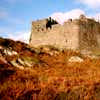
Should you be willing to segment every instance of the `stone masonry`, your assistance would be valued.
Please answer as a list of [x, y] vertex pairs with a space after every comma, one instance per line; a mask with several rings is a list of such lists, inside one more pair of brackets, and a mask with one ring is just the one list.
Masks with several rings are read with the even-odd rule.
[[46, 45], [50, 45], [58, 48], [65, 49], [91, 49], [100, 48], [100, 23], [95, 21], [96, 20], [86, 18], [85, 16], [81, 15], [79, 19], [71, 20], [71, 19], [66, 22], [62, 25], [58, 24], [54, 24], [47, 28], [47, 19], [40, 20], [32, 22], [32, 29], [29, 43], [30, 45], [31, 46], [36, 47]]

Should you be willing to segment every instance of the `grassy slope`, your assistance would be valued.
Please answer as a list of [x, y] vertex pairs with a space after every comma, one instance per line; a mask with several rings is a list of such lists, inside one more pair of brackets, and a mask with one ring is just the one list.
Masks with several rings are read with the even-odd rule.
[[[31, 61], [36, 62], [33, 64], [33, 68], [29, 69], [26, 69], [22, 70], [15, 67], [9, 64], [4, 63], [1, 59], [0, 62], [0, 100], [100, 100], [100, 59], [92, 59], [85, 57], [83, 57], [84, 61], [85, 62], [77, 63], [69, 63], [68, 61], [69, 57], [74, 56], [83, 56], [79, 54], [81, 53], [78, 53], [71, 51], [60, 52], [56, 55], [50, 55], [46, 53], [33, 53], [35, 52], [28, 50], [30, 49], [25, 49], [25, 46], [24, 46], [19, 43], [18, 42], [19, 46], [18, 47], [14, 45], [15, 48], [12, 49], [19, 50], [16, 52], [19, 52], [19, 57], [29, 61], [30, 63]], [[9, 61], [16, 58], [17, 57], [10, 57], [8, 56], [6, 60], [10, 60]], [[16, 49], [16, 47], [18, 48], [20, 49]]]
[[39, 62], [36, 64], [35, 64], [33, 69], [27, 69], [23, 70], [17, 69], [9, 65], [3, 64], [3, 62], [0, 62], [2, 64], [0, 67], [0, 96], [1, 100], [100, 100], [100, 59], [95, 60], [92, 60], [88, 58], [84, 58], [84, 62], [80, 63], [68, 63], [67, 58], [73, 55], [80, 55], [76, 53], [71, 51], [65, 51], [67, 52], [59, 53], [59, 55], [53, 56], [43, 53], [44, 54], [38, 54], [38, 58], [40, 62]]

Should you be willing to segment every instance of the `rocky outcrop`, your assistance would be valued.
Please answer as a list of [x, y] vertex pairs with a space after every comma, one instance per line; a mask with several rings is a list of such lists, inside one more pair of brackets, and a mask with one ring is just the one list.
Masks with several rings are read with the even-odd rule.
[[77, 56], [73, 56], [69, 58], [68, 62], [79, 62], [80, 63], [84, 61], [83, 59]]

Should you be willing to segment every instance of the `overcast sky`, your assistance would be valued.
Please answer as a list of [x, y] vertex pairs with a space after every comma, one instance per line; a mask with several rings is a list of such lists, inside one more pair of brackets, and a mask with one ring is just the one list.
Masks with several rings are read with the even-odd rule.
[[98, 20], [100, 15], [100, 0], [0, 0], [0, 37], [5, 37], [23, 41], [28, 42], [29, 37], [31, 29], [31, 22], [34, 20], [45, 18], [49, 17], [50, 16], [55, 19], [61, 24], [63, 24], [67, 19], [72, 18], [74, 19], [79, 17], [80, 14], [84, 14], [88, 17], [92, 17]]

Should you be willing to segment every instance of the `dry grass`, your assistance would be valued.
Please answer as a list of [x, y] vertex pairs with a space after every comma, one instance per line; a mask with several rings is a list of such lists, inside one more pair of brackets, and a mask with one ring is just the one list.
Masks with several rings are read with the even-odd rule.
[[33, 69], [28, 69], [22, 70], [14, 68], [12, 66], [5, 64], [2, 62], [0, 62], [0, 100], [100, 100], [100, 59], [96, 59], [84, 58], [84, 62], [80, 63], [70, 63], [68, 62], [68, 58], [71, 56], [77, 56], [75, 55], [82, 56], [80, 53], [71, 51], [63, 51], [65, 52], [61, 52], [57, 55], [52, 56], [48, 54], [44, 53], [40, 53], [37, 58], [39, 59], [40, 63], [36, 63], [33, 67]]

